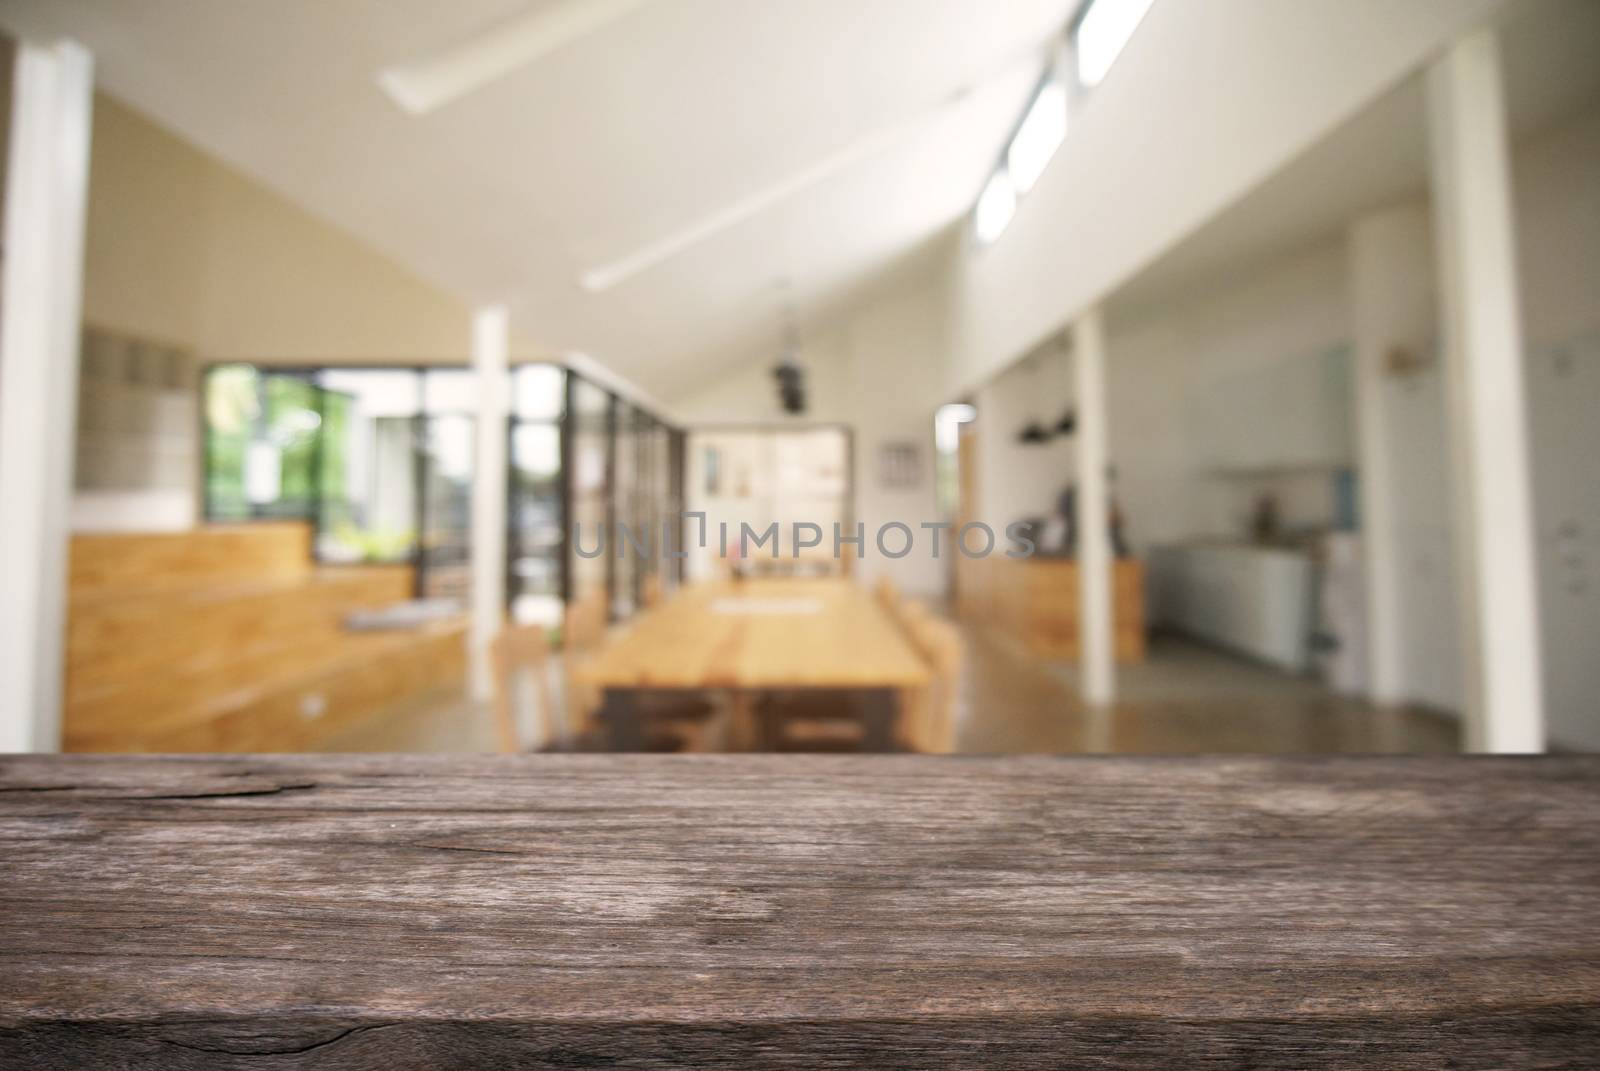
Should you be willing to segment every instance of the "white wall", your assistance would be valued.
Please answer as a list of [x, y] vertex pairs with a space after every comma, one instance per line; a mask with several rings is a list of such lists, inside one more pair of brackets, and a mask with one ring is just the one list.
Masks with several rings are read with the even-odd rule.
[[1298, 371], [1349, 342], [1343, 243], [1331, 239], [1272, 263], [1257, 265], [1215, 285], [1176, 296], [1156, 313], [1131, 322], [1112, 320], [1109, 345], [1108, 386], [1112, 462], [1117, 472], [1115, 493], [1125, 512], [1128, 536], [1136, 550], [1183, 539], [1244, 536], [1255, 496], [1269, 492], [1277, 498], [1285, 527], [1322, 527], [1333, 521], [1333, 476], [1327, 468], [1282, 473], [1220, 474], [1204, 448], [1208, 424], [1222, 422], [1238, 433], [1241, 447], [1267, 458], [1280, 448], [1285, 431], [1253, 399], [1250, 384], [1273, 381], [1287, 365]]
[[692, 391], [665, 399], [675, 415], [690, 427], [731, 423], [779, 424], [846, 423], [853, 415], [849, 397], [851, 355], [844, 323], [831, 323], [815, 334], [806, 333], [800, 347], [800, 359], [806, 371], [807, 412], [798, 418], [785, 413], [780, 404], [778, 386], [771, 372], [780, 359], [776, 332], [771, 351], [742, 355]]
[[[1549, 726], [1558, 744], [1600, 748], [1600, 659], [1600, 491], [1592, 462], [1600, 453], [1600, 216], [1600, 113], [1593, 112], [1518, 143], [1513, 163], [1528, 360]], [[1289, 522], [1313, 524], [1332, 516], [1330, 481], [1310, 476], [1219, 481], [1196, 454], [1192, 405], [1216, 380], [1350, 343], [1352, 329], [1344, 236], [1333, 235], [1298, 252], [1176, 296], [1153, 313], [1120, 320], [1112, 303], [1108, 372], [1115, 488], [1136, 550], [1184, 538], [1239, 534], [1252, 496], [1267, 488], [1281, 496]], [[1071, 398], [1064, 362], [1048, 405], [1034, 399], [1021, 365], [995, 377], [982, 372], [1005, 347], [973, 350], [969, 303], [987, 301], [999, 317], [1019, 306], [1004, 295], [982, 296], [971, 287], [971, 251], [955, 250], [948, 275], [935, 272], [872, 302], [808, 345], [815, 419], [844, 419], [859, 429], [906, 428], [925, 435], [935, 405], [956, 399], [979, 378], [979, 449], [984, 514], [991, 524], [1049, 511], [1070, 470], [1070, 444], [1012, 449], [1015, 433], [1030, 415], [1052, 422]], [[1442, 380], [1436, 364], [1384, 385], [1385, 403], [1398, 434], [1393, 449], [1406, 660], [1406, 699], [1448, 710], [1459, 704]], [[763, 356], [678, 403], [690, 423], [776, 418], [776, 395]], [[1054, 287], [1050, 315], [1030, 313], [1032, 323], [1056, 330], [1075, 313], [1060, 265], [1040, 254], [1033, 259], [1026, 291]], [[1031, 230], [1072, 257], [1069, 222], [1023, 212], [989, 257]], [[1432, 264], [1427, 202], [1420, 197], [1396, 208], [1416, 215], [1419, 263]], [[939, 572], [891, 562], [910, 579], [904, 586], [939, 586]], [[1437, 324], [1427, 287], [1414, 294], [1421, 323]], [[871, 452], [858, 441], [857, 480], [867, 494]], [[909, 506], [932, 508], [931, 464], [927, 492], [909, 497]], [[864, 404], [851, 390], [860, 381], [877, 387]], [[1050, 180], [1078, 142], [1070, 141]], [[860, 361], [883, 362], [859, 375]]]
[[[1384, 540], [1394, 561], [1392, 600], [1397, 657], [1391, 699], [1447, 710], [1460, 709], [1462, 690], [1450, 463], [1448, 456], [1444, 372], [1439, 353], [1433, 236], [1428, 205], [1421, 200], [1377, 212], [1354, 225], [1367, 233], [1352, 239], [1352, 285], [1364, 298], [1352, 307], [1353, 329], [1375, 352], [1361, 355], [1380, 364], [1373, 390], [1375, 407], [1362, 434], [1374, 437], [1369, 446], [1378, 464], [1387, 464], [1391, 484], [1389, 517], [1363, 518], [1365, 540]], [[1381, 366], [1397, 346], [1424, 363], [1403, 376]], [[1356, 243], [1381, 241], [1382, 259], [1356, 253]]]
[[[1517, 239], [1523, 309], [1549, 735], [1559, 745], [1600, 748], [1600, 715], [1593, 698], [1600, 693], [1600, 666], [1593, 654], [1600, 646], [1600, 483], [1593, 476], [1600, 445], [1600, 270], [1600, 147], [1600, 110], [1520, 142], [1513, 157]], [[1434, 359], [1413, 375], [1384, 377], [1381, 394], [1396, 492], [1389, 536], [1395, 541], [1403, 698], [1445, 709], [1457, 709], [1461, 700], [1460, 659], [1457, 640], [1445, 395], [1437, 347], [1437, 313], [1431, 281], [1405, 288], [1395, 341]], [[1433, 273], [1434, 253], [1427, 201], [1419, 199], [1391, 210], [1402, 221], [1405, 242], [1390, 252], [1412, 274]]]
[[[1524, 308], [1549, 721], [1552, 740], [1569, 746], [1600, 747], [1600, 719], [1593, 700], [1600, 686], [1600, 514], [1600, 481], [1595, 481], [1593, 460], [1600, 452], [1600, 224], [1600, 111], [1520, 142], [1514, 155], [1517, 234]], [[1331, 241], [1171, 301], [1156, 315], [1112, 326], [1110, 366], [1112, 459], [1119, 472], [1117, 491], [1136, 547], [1186, 538], [1236, 533], [1255, 485], [1208, 476], [1185, 429], [1194, 398], [1229, 368], [1244, 368], [1344, 341], [1352, 334], [1343, 241]], [[1442, 365], [1437, 360], [1437, 314], [1430, 278], [1394, 297], [1406, 303], [1394, 340], [1432, 359], [1413, 375], [1383, 377], [1380, 392], [1396, 495], [1389, 533], [1396, 546], [1403, 699], [1441, 709], [1457, 709], [1461, 699]], [[1415, 276], [1434, 271], [1427, 200], [1419, 198], [1388, 210], [1409, 220], [1405, 245], [1392, 251]], [[1310, 484], [1293, 501], [1300, 520], [1315, 522], [1320, 498]]]
[[1599, 106], [1584, 117], [1526, 141], [1513, 159], [1513, 178], [1526, 345], [1538, 564], [1540, 574], [1547, 729], [1556, 744], [1600, 750], [1600, 596], [1600, 341], [1600, 157], [1600, 110]]
[[980, 383], [1100, 301], [1220, 210], [1427, 61], [1440, 47], [1502, 6], [1499, 0], [1343, 0], [1337, 3], [1284, 3], [1279, 0], [1165, 0], [1154, 5], [1109, 74], [1075, 115], [1063, 150], [1021, 204], [1010, 229], [993, 246], [964, 253], [956, 288], [957, 364], [962, 385]]
[[[1593, 655], [1600, 646], [1600, 482], [1594, 478], [1594, 460], [1600, 454], [1600, 241], [1600, 109], [1520, 142], [1513, 157], [1516, 225], [1524, 321], [1548, 731], [1554, 743], [1571, 747], [1600, 748], [1600, 664]], [[1431, 284], [1404, 290], [1410, 325], [1398, 324], [1396, 341], [1435, 358], [1414, 375], [1385, 377], [1381, 394], [1396, 489], [1390, 537], [1395, 541], [1403, 698], [1445, 709], [1457, 709], [1461, 701], [1460, 657], [1457, 640], [1445, 394], [1437, 348], [1437, 312]], [[1392, 211], [1409, 222], [1407, 241], [1392, 254], [1416, 274], [1435, 270], [1427, 201], [1418, 199]]]
[[[940, 522], [935, 496], [934, 413], [948, 398], [946, 319], [935, 277], [915, 280], [896, 288], [852, 318], [846, 330], [851, 354], [849, 391], [855, 432], [856, 516], [866, 524], [869, 542], [878, 526], [895, 520], [917, 529], [920, 522]], [[931, 533], [918, 532], [918, 545], [907, 557], [888, 561], [870, 546], [859, 563], [858, 575], [869, 585], [886, 574], [907, 594], [942, 595], [946, 589], [949, 550], [940, 561], [931, 556]], [[913, 444], [918, 451], [919, 471], [915, 485], [902, 489], [887, 489], [880, 478], [881, 448], [892, 443]]]
[[[892, 520], [912, 526], [938, 520], [934, 484], [933, 416], [951, 389], [945, 295], [947, 259], [932, 257], [917, 272], [891, 280], [852, 311], [804, 339], [800, 354], [807, 371], [808, 411], [800, 418], [783, 415], [771, 369], [776, 362], [776, 349], [737, 361], [709, 387], [667, 400], [675, 416], [692, 428], [713, 428], [720, 424], [803, 425], [807, 423], [842, 423], [854, 431], [855, 515], [867, 527], [868, 546], [858, 565], [857, 575], [867, 585], [886, 574], [908, 595], [939, 596], [945, 591], [947, 559], [934, 561], [920, 531], [917, 549], [902, 559], [884, 559], [871, 544], [874, 531]], [[919, 475], [913, 486], [891, 490], [881, 485], [879, 452], [888, 443], [913, 443], [919, 451]]]
[[1057, 437], [1044, 444], [1024, 444], [1017, 436], [1029, 422], [1038, 421], [1050, 430], [1076, 401], [1069, 347], [1054, 340], [983, 387], [974, 395], [978, 412], [976, 436], [978, 502], [974, 504], [973, 517], [1001, 534], [1007, 525], [1023, 519], [1056, 517], [1061, 493], [1075, 481], [1075, 437]]

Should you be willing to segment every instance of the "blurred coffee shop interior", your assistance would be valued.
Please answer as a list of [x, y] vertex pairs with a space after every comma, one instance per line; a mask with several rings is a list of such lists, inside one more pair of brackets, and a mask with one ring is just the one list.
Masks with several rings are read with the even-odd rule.
[[5, 164], [0, 399], [0, 750], [124, 752], [393, 751], [1517, 752], [1600, 747], [1600, 3], [1585, 0], [771, 0], [2, 0]]

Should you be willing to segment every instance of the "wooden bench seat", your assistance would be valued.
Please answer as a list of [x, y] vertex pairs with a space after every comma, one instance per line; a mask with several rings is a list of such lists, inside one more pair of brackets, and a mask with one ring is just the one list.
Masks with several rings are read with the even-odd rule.
[[324, 638], [262, 653], [254, 658], [224, 662], [139, 692], [118, 691], [81, 707], [68, 725], [66, 744], [69, 751], [162, 752], [267, 750], [282, 751], [310, 748], [319, 737], [346, 728], [384, 706], [412, 694], [461, 679], [464, 671], [465, 621], [454, 619], [411, 633], [346, 633], [333, 645]]
[[307, 526], [272, 523], [167, 534], [81, 537], [74, 541], [68, 626], [63, 738], [68, 751], [165, 751], [294, 750], [313, 746], [320, 736], [346, 727], [419, 691], [459, 681], [464, 673], [464, 621], [457, 619], [406, 632], [355, 632], [344, 625], [351, 612], [388, 606], [411, 597], [414, 581], [409, 564], [315, 568]]
[[155, 673], [169, 673], [255, 650], [339, 634], [351, 609], [375, 607], [401, 601], [411, 596], [411, 569], [406, 566], [327, 568], [296, 579], [101, 600], [73, 601], [68, 639], [69, 705]]

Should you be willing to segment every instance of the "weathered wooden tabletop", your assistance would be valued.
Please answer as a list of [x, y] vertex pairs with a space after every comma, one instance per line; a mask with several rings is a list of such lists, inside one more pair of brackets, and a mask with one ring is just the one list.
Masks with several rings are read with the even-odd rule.
[[1600, 759], [944, 759], [909, 757], [620, 756], [327, 758], [0, 758], [0, 1068], [102, 1068], [430, 1068], [1593, 1068], [1600, 1065]]

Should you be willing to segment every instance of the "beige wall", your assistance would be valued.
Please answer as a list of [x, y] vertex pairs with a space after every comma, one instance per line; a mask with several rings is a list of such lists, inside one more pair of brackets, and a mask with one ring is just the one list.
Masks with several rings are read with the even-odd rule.
[[84, 319], [101, 328], [183, 345], [206, 361], [235, 359], [268, 362], [454, 362], [468, 359], [471, 309], [465, 300], [418, 278], [384, 255], [205, 154], [110, 97], [96, 96], [84, 298]]

